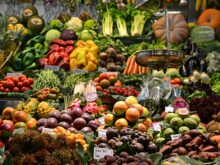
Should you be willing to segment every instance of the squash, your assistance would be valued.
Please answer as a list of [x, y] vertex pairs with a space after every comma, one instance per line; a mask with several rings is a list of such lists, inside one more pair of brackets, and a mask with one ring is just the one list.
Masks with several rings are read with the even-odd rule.
[[215, 32], [213, 28], [208, 26], [198, 26], [194, 28], [193, 28], [190, 34], [191, 38], [193, 42], [198, 44], [199, 43], [210, 42], [215, 40]]
[[[186, 21], [184, 16], [180, 14], [169, 14], [168, 16], [169, 20], [170, 32], [170, 39], [171, 43], [176, 44], [182, 42], [188, 37], [189, 33], [189, 29]], [[161, 17], [160, 19], [155, 22], [152, 26], [154, 33], [155, 37], [161, 41], [167, 41], [167, 37], [166, 22], [165, 17]]]
[[209, 26], [216, 30], [219, 28], [220, 24], [220, 10], [212, 9], [208, 9], [203, 12], [202, 13], [199, 17], [197, 23], [197, 24], [201, 26]]

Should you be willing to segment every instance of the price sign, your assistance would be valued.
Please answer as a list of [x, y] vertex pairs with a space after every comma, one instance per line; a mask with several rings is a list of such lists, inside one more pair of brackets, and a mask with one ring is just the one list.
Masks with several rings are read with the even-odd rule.
[[79, 69], [75, 69], [74, 71], [73, 69], [73, 74], [88, 73], [88, 71], [86, 70]]
[[98, 133], [98, 137], [106, 137], [106, 134], [107, 130], [99, 130]]
[[174, 112], [174, 108], [171, 106], [166, 106], [165, 108], [165, 112], [169, 112], [167, 113], [171, 112]]
[[48, 134], [55, 138], [57, 137], [57, 134], [52, 130], [54, 129], [47, 128], [43, 128], [42, 131], [42, 133]]
[[98, 72], [106, 72], [108, 71], [104, 68], [100, 67], [98, 68]]
[[113, 156], [113, 150], [112, 149], [104, 148], [94, 147], [94, 159], [98, 160], [105, 157], [106, 155]]
[[12, 77], [13, 76], [17, 77], [24, 74], [20, 73], [22, 72], [14, 72], [12, 73], [7, 73], [7, 76]]
[[105, 124], [104, 116], [99, 118], [98, 117], [98, 121], [103, 125]]
[[46, 65], [45, 65], [44, 69], [52, 70], [55, 71], [59, 71], [60, 70], [60, 66]]
[[159, 122], [154, 122], [156, 123], [152, 123], [154, 124], [152, 125], [154, 130], [157, 131], [161, 132], [161, 127]]
[[175, 135], [171, 135], [171, 139], [174, 140], [178, 139], [181, 135], [182, 134], [173, 134]]

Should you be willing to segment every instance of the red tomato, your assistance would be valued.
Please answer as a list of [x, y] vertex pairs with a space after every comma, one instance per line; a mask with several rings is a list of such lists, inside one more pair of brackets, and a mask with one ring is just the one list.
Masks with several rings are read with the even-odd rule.
[[2, 81], [2, 83], [3, 87], [7, 87], [7, 81]]
[[3, 87], [3, 84], [0, 84], [0, 87]]
[[31, 84], [29, 82], [28, 79], [25, 79], [23, 82], [23, 85], [27, 87]]
[[176, 83], [177, 84], [181, 84], [181, 79], [179, 78], [175, 78], [174, 80]]
[[14, 82], [10, 80], [7, 81], [7, 86], [8, 88], [13, 89], [15, 86]]
[[3, 80], [7, 80], [13, 78], [9, 76], [7, 76], [3, 78], [5, 79]]
[[116, 87], [122, 87], [122, 84], [119, 82], [117, 82], [113, 85]]
[[174, 79], [169, 82], [172, 84], [176, 84], [175, 80]]
[[25, 92], [26, 91], [30, 89], [27, 87], [22, 87], [21, 90], [21, 92]]
[[5, 92], [10, 92], [11, 90], [9, 88], [5, 88]]
[[0, 92], [4, 92], [5, 91], [4, 87], [0, 87]]
[[28, 78], [30, 84], [33, 84], [34, 83], [34, 79], [32, 78]]
[[20, 88], [24, 87], [23, 86], [23, 82], [18, 82], [17, 86]]
[[13, 77], [12, 80], [16, 85], [19, 81], [19, 78], [15, 77]]
[[20, 92], [19, 88], [18, 87], [14, 87], [13, 90], [13, 92]]
[[23, 78], [26, 78], [26, 76], [24, 75], [20, 75], [19, 78], [20, 82]]

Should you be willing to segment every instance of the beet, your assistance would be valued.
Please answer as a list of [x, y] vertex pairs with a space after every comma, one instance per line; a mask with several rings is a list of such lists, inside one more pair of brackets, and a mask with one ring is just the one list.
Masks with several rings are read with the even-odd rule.
[[69, 123], [69, 124], [73, 122], [73, 120], [71, 116], [69, 115], [71, 114], [63, 113], [60, 118], [60, 121], [63, 121]]
[[45, 127], [48, 128], [53, 128], [57, 127], [58, 123], [57, 119], [53, 117], [49, 117], [51, 118], [48, 118], [45, 124]]
[[42, 118], [37, 121], [37, 125], [38, 127], [43, 126], [44, 126], [47, 120], [46, 118]]
[[89, 127], [94, 131], [96, 131], [96, 130], [99, 126], [98, 122], [94, 120], [90, 120], [92, 121], [88, 121], [90, 122], [86, 125]]
[[58, 120], [60, 120], [61, 112], [57, 110], [55, 110], [50, 112], [49, 113], [49, 117], [53, 117], [57, 119]]
[[70, 126], [70, 124], [64, 121], [62, 123], [61, 121], [58, 125], [66, 129], [68, 129]]
[[85, 133], [93, 132], [92, 131], [92, 129], [90, 127], [86, 126], [82, 128], [81, 131]]
[[73, 127], [77, 129], [78, 130], [82, 129], [85, 125], [86, 127], [86, 120], [82, 118], [76, 118], [73, 123]]
[[88, 122], [90, 121], [93, 120], [92, 116], [88, 113], [83, 113], [81, 117], [85, 119], [87, 123]]
[[66, 40], [77, 40], [78, 38], [76, 34], [73, 30], [67, 29], [63, 31], [61, 35], [61, 39]]
[[74, 108], [71, 113], [73, 113], [71, 115], [73, 119], [75, 119], [82, 116], [83, 112], [84, 111], [80, 108]]

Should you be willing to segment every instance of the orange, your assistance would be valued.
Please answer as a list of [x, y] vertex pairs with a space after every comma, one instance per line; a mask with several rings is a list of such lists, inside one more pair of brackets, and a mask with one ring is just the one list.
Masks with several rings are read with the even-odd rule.
[[25, 123], [27, 124], [27, 128], [31, 129], [35, 128], [37, 124], [37, 120], [35, 118], [31, 118]]
[[139, 109], [133, 108], [129, 108], [126, 112], [125, 114], [126, 118], [129, 122], [134, 122], [138, 121], [139, 117], [140, 119], [140, 114], [138, 110]]
[[147, 127], [142, 123], [140, 123], [137, 125], [137, 129], [142, 132], [146, 132], [147, 131]]

